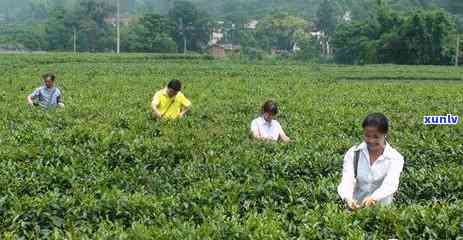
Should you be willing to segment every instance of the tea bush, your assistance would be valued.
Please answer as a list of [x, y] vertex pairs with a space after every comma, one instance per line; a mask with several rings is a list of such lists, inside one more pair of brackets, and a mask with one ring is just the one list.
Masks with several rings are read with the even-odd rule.
[[[0, 55], [0, 64], [0, 189], [0, 230], [2, 239], [28, 238], [77, 239], [113, 238], [122, 239], [386, 239], [462, 239], [463, 207], [463, 128], [461, 123], [455, 126], [423, 126], [422, 121], [424, 115], [452, 113], [461, 117], [463, 108], [463, 69], [423, 66], [345, 66], [292, 64], [280, 65], [231, 63], [198, 58], [181, 59], [163, 58], [146, 58], [140, 55], [91, 55]], [[375, 207], [352, 212], [345, 210], [336, 193], [341, 174], [342, 157], [349, 147], [361, 141], [361, 121], [368, 112], [383, 112], [392, 119], [391, 144], [403, 154], [406, 162], [395, 204], [390, 207]], [[150, 99], [171, 78], [180, 78], [185, 84], [184, 94], [193, 101], [193, 110], [186, 120], [167, 123], [151, 121], [149, 111]], [[258, 114], [260, 105], [268, 98], [277, 99], [281, 107], [280, 122], [293, 141], [287, 145], [258, 143], [248, 138], [249, 124]], [[40, 84], [39, 74], [51, 70], [58, 74], [57, 84], [62, 90], [67, 109], [44, 111], [26, 106], [25, 97]]]

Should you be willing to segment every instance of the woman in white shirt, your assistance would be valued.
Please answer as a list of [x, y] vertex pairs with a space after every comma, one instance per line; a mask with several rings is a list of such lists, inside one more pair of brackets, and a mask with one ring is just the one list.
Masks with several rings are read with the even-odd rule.
[[281, 140], [284, 142], [289, 142], [290, 140], [285, 133], [282, 128], [278, 121], [274, 120], [274, 119], [278, 113], [278, 108], [276, 102], [270, 100], [265, 102], [262, 108], [261, 116], [253, 120], [251, 124], [251, 133], [254, 138], [260, 140], [265, 140], [276, 141]]
[[378, 203], [386, 205], [392, 203], [393, 199], [393, 194], [397, 191], [399, 184], [399, 179], [403, 168], [404, 162], [403, 156], [388, 144], [386, 138], [389, 128], [389, 122], [386, 116], [380, 113], [374, 113], [367, 116], [362, 124], [364, 141], [360, 144], [349, 149], [344, 158], [343, 163], [342, 179], [338, 189], [338, 193], [351, 209], [356, 209], [363, 206], [367, 207]]

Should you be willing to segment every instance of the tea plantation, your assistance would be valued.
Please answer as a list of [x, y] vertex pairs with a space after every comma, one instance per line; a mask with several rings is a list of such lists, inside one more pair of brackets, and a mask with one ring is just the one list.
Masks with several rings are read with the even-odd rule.
[[[293, 64], [248, 64], [213, 60], [199, 56], [139, 55], [55, 55], [0, 55], [0, 239], [35, 238], [64, 239], [390, 239], [463, 239], [463, 122], [453, 126], [423, 126], [423, 116], [452, 114], [463, 118], [463, 68], [422, 66], [348, 66]], [[362, 140], [361, 122], [368, 112], [386, 113], [392, 124], [389, 138], [392, 145], [404, 155], [405, 165], [395, 203], [391, 208], [377, 206], [352, 212], [346, 211], [336, 192], [341, 176], [342, 158], [346, 150]], [[185, 120], [173, 122], [157, 122], [150, 119], [150, 101], [155, 92], [172, 78], [181, 79], [185, 85], [183, 92], [193, 103], [193, 109]], [[277, 100], [280, 106], [279, 120], [292, 142], [288, 144], [265, 144], [251, 140], [248, 133], [251, 120], [257, 116], [262, 103], [269, 98]], [[50, 70], [57, 74], [57, 86], [61, 88], [66, 108], [47, 111], [27, 107], [25, 97], [41, 84], [39, 75]]]

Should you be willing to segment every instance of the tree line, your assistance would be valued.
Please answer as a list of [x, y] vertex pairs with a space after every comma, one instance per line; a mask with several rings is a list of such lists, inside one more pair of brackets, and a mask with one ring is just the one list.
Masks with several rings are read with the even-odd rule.
[[[209, 45], [212, 32], [221, 29], [224, 36], [221, 42], [240, 46], [242, 55], [251, 58], [263, 58], [276, 48], [282, 55], [302, 60], [333, 62], [349, 64], [392, 63], [403, 64], [450, 64], [455, 61], [455, 46], [457, 33], [462, 31], [463, 2], [444, 0], [422, 0], [412, 8], [409, 0], [322, 0], [266, 1], [246, 1], [232, 0], [228, 2], [220, 1], [207, 5], [207, 1], [121, 0], [120, 5], [123, 17], [120, 36], [122, 52], [146, 52], [169, 53], [197, 52], [204, 53]], [[17, 22], [0, 24], [0, 44], [20, 44], [31, 50], [60, 51], [113, 52], [116, 47], [116, 29], [114, 20], [116, 9], [115, 1], [107, 0], [50, 1], [29, 0], [35, 3], [23, 15]], [[259, 21], [256, 28], [245, 27], [248, 22], [255, 19]], [[26, 0], [17, 0], [18, 5]]]

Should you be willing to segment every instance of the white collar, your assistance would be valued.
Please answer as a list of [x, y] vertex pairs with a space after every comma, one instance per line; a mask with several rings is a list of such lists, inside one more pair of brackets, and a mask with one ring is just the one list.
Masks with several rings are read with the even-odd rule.
[[270, 126], [273, 124], [274, 121], [273, 118], [271, 122], [266, 121], [263, 116], [260, 116], [259, 118], [261, 122], [261, 124], [266, 124]]
[[[360, 150], [364, 152], [365, 154], [369, 154], [369, 153], [366, 142], [362, 142], [362, 143], [358, 145], [355, 149], [355, 151], [359, 151]], [[390, 144], [386, 141], [386, 145], [383, 152], [382, 156], [390, 156], [392, 152], [392, 148]]]

